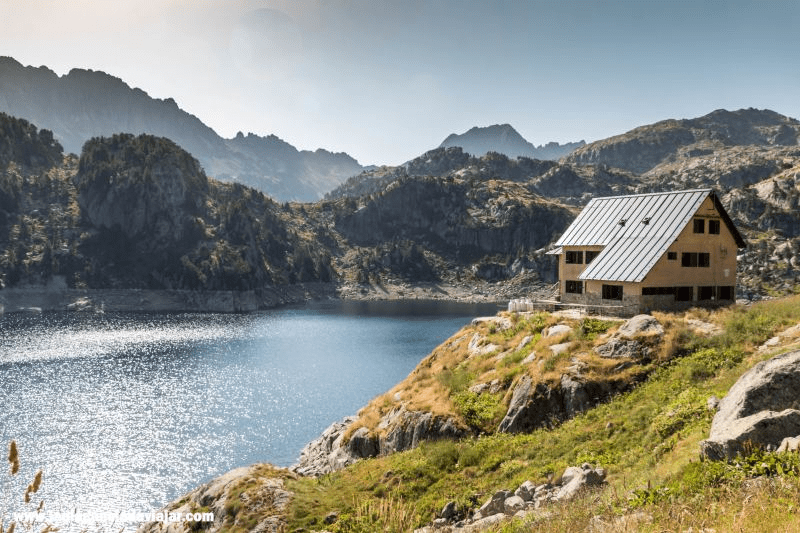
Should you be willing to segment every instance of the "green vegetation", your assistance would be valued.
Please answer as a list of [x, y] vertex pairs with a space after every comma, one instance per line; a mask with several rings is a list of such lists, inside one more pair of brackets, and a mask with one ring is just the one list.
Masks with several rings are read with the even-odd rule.
[[[786, 530], [800, 528], [800, 454], [768, 454], [759, 450], [730, 463], [698, 462], [698, 443], [708, 435], [712, 414], [705, 402], [712, 394], [721, 397], [744, 371], [768, 356], [753, 349], [782, 328], [800, 321], [800, 297], [721, 310], [692, 312], [694, 316], [724, 326], [723, 334], [705, 338], [681, 331], [681, 342], [672, 347], [679, 356], [661, 363], [641, 385], [560, 425], [520, 435], [494, 434], [458, 441], [428, 442], [414, 450], [359, 462], [342, 471], [314, 479], [291, 480], [286, 483], [296, 494], [288, 519], [290, 528], [320, 529], [328, 512], [339, 511], [340, 520], [323, 528], [332, 531], [408, 531], [430, 522], [448, 501], [456, 501], [461, 510], [481, 504], [496, 490], [514, 487], [528, 479], [540, 484], [559, 475], [567, 466], [588, 462], [605, 467], [609, 473], [608, 486], [567, 504], [553, 505], [546, 520], [506, 523], [496, 531], [585, 531], [591, 521], [640, 520], [632, 530], [659, 531], [711, 527], [718, 531], [761, 531], [766, 521]], [[455, 408], [481, 428], [492, 415], [494, 395], [470, 393], [467, 389], [468, 374], [463, 368], [442, 379], [453, 393]], [[677, 328], [683, 316], [661, 316], [670, 329]], [[518, 332], [531, 333], [530, 321], [517, 320]], [[592, 323], [585, 332], [590, 335], [596, 326]]]

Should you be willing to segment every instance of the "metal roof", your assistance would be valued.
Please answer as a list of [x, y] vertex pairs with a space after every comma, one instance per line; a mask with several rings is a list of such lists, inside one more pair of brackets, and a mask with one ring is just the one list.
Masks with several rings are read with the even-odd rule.
[[[598, 198], [592, 199], [555, 244], [559, 246], [586, 246], [601, 245], [605, 247], [578, 277], [582, 280], [602, 280], [626, 282], [640, 282], [690, 221], [704, 200], [714, 193], [710, 188], [684, 191]], [[740, 246], [744, 248], [744, 241], [725, 213], [723, 218]], [[715, 204], [719, 210], [724, 211], [714, 195]]]

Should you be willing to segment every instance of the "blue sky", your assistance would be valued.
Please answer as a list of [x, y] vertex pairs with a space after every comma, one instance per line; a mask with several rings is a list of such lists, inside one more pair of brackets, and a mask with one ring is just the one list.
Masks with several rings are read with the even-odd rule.
[[796, 118], [800, 115], [800, 1], [606, 0], [560, 1], [384, 0], [25, 0], [0, 0], [0, 55], [10, 55], [26, 65], [45, 65], [62, 75], [74, 67], [104, 70], [160, 99], [169, 97], [227, 138], [239, 131], [276, 135], [302, 149], [323, 148], [348, 152], [364, 164], [399, 164], [437, 146], [448, 134], [490, 124], [510, 123], [533, 144], [605, 138], [660, 119], [696, 117], [720, 108], [765, 107]]

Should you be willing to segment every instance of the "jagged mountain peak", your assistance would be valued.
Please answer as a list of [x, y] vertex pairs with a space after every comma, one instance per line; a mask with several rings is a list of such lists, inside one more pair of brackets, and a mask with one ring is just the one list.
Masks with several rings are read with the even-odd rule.
[[535, 146], [524, 138], [512, 125], [505, 123], [486, 126], [476, 126], [461, 134], [452, 133], [440, 144], [439, 148], [450, 147], [461, 147], [466, 152], [477, 157], [482, 156], [489, 152], [496, 152], [511, 157], [525, 157], [539, 159], [557, 160], [584, 144], [582, 140], [577, 143], [569, 143], [562, 145], [552, 142], [542, 146]]

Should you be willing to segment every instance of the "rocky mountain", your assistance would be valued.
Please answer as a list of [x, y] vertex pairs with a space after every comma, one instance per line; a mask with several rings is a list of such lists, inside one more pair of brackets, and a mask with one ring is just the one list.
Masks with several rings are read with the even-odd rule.
[[473, 155], [479, 157], [490, 152], [496, 152], [512, 158], [517, 157], [525, 157], [544, 160], [557, 160], [567, 155], [576, 149], [584, 145], [584, 141], [567, 143], [563, 145], [556, 142], [551, 142], [544, 145], [536, 146], [526, 140], [509, 124], [503, 124], [484, 127], [474, 127], [462, 134], [452, 133], [440, 144], [439, 148], [460, 147], [466, 152]]
[[755, 146], [770, 147], [797, 146], [800, 133], [800, 121], [769, 110], [759, 110], [750, 108], [734, 111], [718, 110], [696, 119], [667, 120], [637, 128], [626, 133], [588, 144], [567, 155], [564, 162], [574, 164], [600, 164], [644, 174], [657, 166], [689, 158], [702, 157], [713, 159], [716, 152], [735, 146]]
[[[309, 281], [331, 282], [333, 274], [331, 259], [326, 250], [317, 248], [313, 236], [297, 234], [292, 228], [296, 213], [286, 210], [262, 193], [240, 184], [223, 183], [207, 177], [196, 159], [168, 139], [144, 135], [121, 134], [88, 140], [80, 158], [59, 153], [58, 163], [30, 166], [12, 160], [0, 168], [0, 275], [0, 287], [58, 285], [71, 288], [114, 288], [216, 290], [254, 290]], [[9, 153], [8, 146], [23, 146], [21, 162], [28, 152], [49, 154], [53, 163], [55, 148], [48, 132], [39, 132], [27, 122], [0, 113], [1, 153]]]
[[[599, 163], [583, 164], [508, 157], [494, 152], [475, 158], [457, 147], [435, 149], [399, 167], [381, 167], [352, 178], [321, 201], [312, 204], [276, 203], [242, 184], [228, 184], [206, 177], [198, 161], [169, 140], [148, 136], [116, 135], [87, 142], [80, 157], [64, 156], [53, 135], [22, 120], [2, 116], [0, 201], [0, 280], [9, 287], [42, 284], [58, 276], [70, 287], [132, 287], [217, 290], [253, 290], [311, 281], [331, 282], [341, 296], [358, 298], [400, 296], [504, 299], [525, 296], [556, 281], [555, 261], [544, 252], [591, 197], [712, 186], [750, 244], [739, 256], [739, 296], [762, 296], [792, 292], [800, 285], [800, 266], [796, 259], [800, 246], [800, 146], [760, 144], [720, 146], [707, 153], [682, 149], [642, 174]], [[772, 119], [737, 129], [762, 133], [742, 137], [744, 142], [774, 138], [765, 132], [775, 123], [794, 124], [793, 118]], [[280, 139], [241, 135], [237, 142], [253, 151], [263, 144], [280, 145]]]
[[421, 282], [476, 287], [512, 277], [538, 283], [555, 281], [553, 258], [542, 253], [550, 234], [563, 231], [574, 213], [569, 207], [543, 199], [512, 180], [474, 180], [451, 176], [401, 179], [375, 197], [343, 198], [310, 204], [278, 204], [253, 188], [209, 179], [196, 159], [169, 139], [145, 135], [119, 134], [86, 141], [80, 156], [64, 155], [48, 130], [40, 130], [26, 121], [0, 114], [0, 154], [5, 154], [0, 183], [0, 287], [38, 287], [54, 284], [67, 288], [85, 288], [258, 291], [308, 282], [333, 282], [338, 286], [385, 286], [395, 282], [406, 286]]
[[198, 159], [207, 173], [221, 180], [240, 182], [254, 187], [279, 200], [314, 201], [350, 176], [357, 174], [363, 169], [356, 160], [344, 153], [333, 153], [325, 150], [301, 151], [274, 136], [238, 135], [232, 139], [223, 139], [196, 117], [184, 111], [171, 99], [154, 99], [140, 89], [131, 87], [121, 80], [103, 72], [74, 69], [62, 77], [45, 67], [25, 67], [10, 57], [0, 57], [0, 112], [27, 119], [38, 126], [52, 131], [56, 140], [69, 152], [79, 154], [84, 143], [92, 137], [109, 136], [117, 133], [150, 134], [171, 139]]

